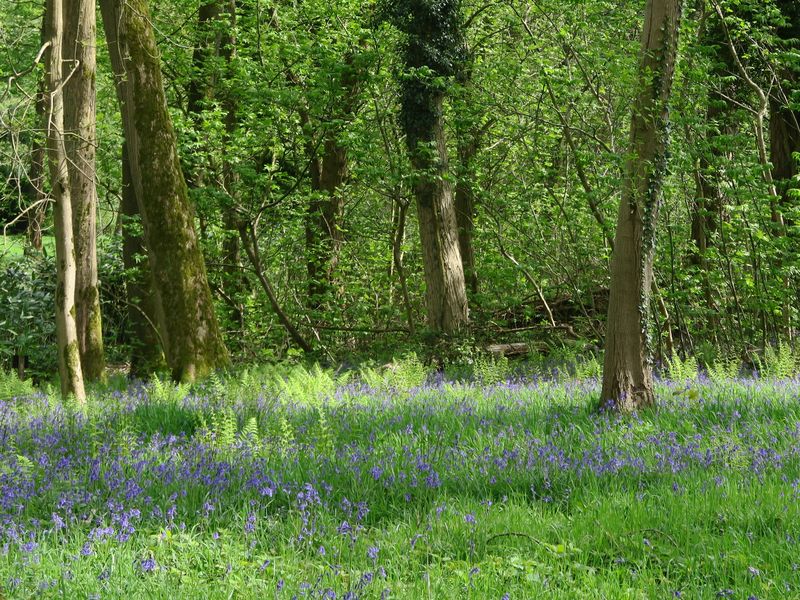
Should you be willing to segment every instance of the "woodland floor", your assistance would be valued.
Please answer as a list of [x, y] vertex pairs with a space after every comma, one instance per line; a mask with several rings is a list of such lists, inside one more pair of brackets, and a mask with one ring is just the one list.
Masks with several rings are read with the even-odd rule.
[[798, 493], [800, 482], [800, 381], [723, 379], [659, 383], [657, 408], [632, 417], [593, 413], [598, 391], [596, 379], [525, 379], [492, 383], [453, 383], [429, 379], [422, 386], [418, 365], [382, 375], [373, 371], [347, 378], [318, 370], [254, 371], [192, 389], [159, 382], [93, 393], [87, 408], [64, 404], [43, 392], [0, 401], [0, 588], [7, 598], [554, 598], [800, 598]]

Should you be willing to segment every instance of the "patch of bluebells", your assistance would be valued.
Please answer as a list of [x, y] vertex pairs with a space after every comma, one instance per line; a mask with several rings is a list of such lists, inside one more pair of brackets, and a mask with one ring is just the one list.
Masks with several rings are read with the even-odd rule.
[[[379, 548], [364, 536], [372, 521], [394, 507], [433, 502], [437, 518], [443, 518], [445, 490], [482, 489], [495, 498], [525, 488], [532, 502], [568, 502], [572, 490], [585, 483], [643, 489], [656, 477], [668, 482], [675, 495], [686, 494], [685, 476], [707, 472], [708, 486], [723, 488], [731, 472], [757, 487], [766, 476], [784, 477], [787, 498], [800, 498], [800, 479], [796, 475], [800, 454], [800, 422], [774, 422], [800, 395], [800, 382], [772, 384], [755, 380], [736, 384], [739, 396], [716, 399], [713, 387], [701, 387], [691, 396], [669, 381], [655, 417], [682, 423], [680, 430], [649, 429], [640, 416], [624, 417], [608, 412], [586, 416], [584, 406], [574, 400], [596, 395], [596, 382], [519, 381], [487, 387], [479, 393], [450, 393], [442, 380], [404, 394], [379, 392], [355, 383], [337, 390], [326, 407], [326, 420], [334, 441], [322, 451], [315, 413], [302, 403], [280, 398], [233, 401], [230, 406], [240, 423], [256, 415], [261, 431], [275, 431], [272, 415], [281, 415], [292, 426], [293, 439], [277, 441], [277, 434], [238, 440], [224, 449], [208, 438], [181, 431], [153, 431], [151, 422], [123, 440], [119, 434], [121, 423], [133, 424], [154, 407], [143, 386], [113, 395], [97, 406], [91, 420], [39, 395], [22, 402], [0, 402], [0, 459], [6, 467], [0, 471], [0, 543], [5, 554], [32, 555], [50, 538], [69, 534], [83, 538], [79, 555], [89, 560], [101, 544], [126, 545], [139, 531], [154, 532], [200, 527], [219, 538], [217, 529], [238, 514], [240, 531], [255, 538], [260, 515], [296, 515], [298, 524], [294, 540], [322, 560], [331, 560], [330, 540], [340, 535], [352, 549], [361, 541], [372, 567], [358, 581], [359, 590], [372, 584], [378, 569]], [[195, 394], [179, 403], [186, 414], [210, 414], [216, 407], [214, 397]], [[152, 556], [141, 559], [139, 569], [147, 574], [159, 568]], [[468, 512], [463, 521], [474, 531], [479, 518]], [[413, 549], [422, 535], [416, 534], [409, 542]], [[761, 573], [751, 566], [753, 579]]]

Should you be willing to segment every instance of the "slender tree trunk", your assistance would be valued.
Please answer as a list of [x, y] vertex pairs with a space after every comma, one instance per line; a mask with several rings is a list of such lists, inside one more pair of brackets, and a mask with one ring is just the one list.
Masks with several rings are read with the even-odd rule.
[[460, 172], [456, 186], [455, 195], [455, 207], [458, 232], [459, 247], [466, 284], [470, 292], [474, 297], [478, 292], [478, 278], [475, 266], [475, 256], [473, 243], [475, 210], [475, 198], [471, 180], [471, 173], [472, 163], [477, 153], [477, 140], [471, 139], [469, 140], [460, 140], [458, 146], [459, 168]]
[[348, 172], [347, 149], [338, 143], [335, 132], [328, 132], [325, 137], [320, 165], [318, 192], [312, 200], [309, 209], [306, 235], [308, 258], [309, 290], [309, 305], [314, 308], [320, 308], [323, 304], [326, 296], [334, 285], [336, 269], [343, 240], [342, 219], [344, 212], [344, 197], [342, 193], [342, 187]]
[[256, 232], [251, 224], [239, 224], [239, 232], [242, 244], [269, 302], [279, 321], [285, 329], [293, 342], [306, 352], [310, 352], [314, 349], [294, 325], [281, 307], [273, 288], [263, 269], [258, 248]]
[[[800, 150], [800, 110], [793, 110], [784, 103], [772, 97], [770, 103], [770, 161], [772, 165], [773, 178], [776, 184], [784, 214], [791, 205], [790, 194], [793, 189], [797, 188], [798, 160], [795, 156]], [[787, 218], [787, 226], [793, 224]]]
[[90, 382], [103, 379], [105, 369], [96, 244], [96, 225], [97, 203], [95, 176], [96, 119], [95, 114], [96, 33], [95, 0], [63, 0], [66, 34], [63, 40], [64, 67], [74, 72], [64, 87], [64, 111], [65, 143], [68, 161], [76, 260], [76, 321], [79, 347], [84, 378]]
[[125, 284], [129, 330], [131, 334], [130, 347], [130, 376], [136, 378], [145, 378], [165, 365], [157, 325], [157, 313], [154, 296], [151, 290], [151, 277], [143, 235], [139, 209], [131, 176], [126, 144], [123, 142], [122, 157], [122, 195], [120, 209], [122, 217], [123, 263], [126, 270], [131, 274], [126, 280]]
[[[235, 208], [240, 205], [239, 182], [240, 178], [227, 154], [223, 164], [223, 179], [226, 190], [233, 200], [234, 207], [225, 207], [223, 217], [225, 229], [223, 244], [224, 276], [224, 287], [231, 301], [230, 319], [241, 331], [244, 327], [244, 306], [238, 299], [245, 288], [241, 267], [241, 247], [238, 232], [238, 219]], [[226, 114], [225, 118], [226, 144], [230, 144], [239, 125], [238, 103], [231, 89], [233, 79], [237, 40], [234, 35], [236, 24], [236, 0], [227, 0], [225, 9], [229, 27], [226, 34], [220, 39], [220, 53], [226, 62], [227, 82], [223, 89], [223, 103]]]
[[[773, 168], [773, 178], [777, 183], [781, 204], [788, 209], [797, 204], [790, 199], [792, 190], [796, 191], [800, 186], [797, 177], [800, 172], [798, 165], [800, 159], [794, 155], [800, 152], [800, 109], [796, 106], [800, 99], [800, 66], [796, 62], [779, 70], [780, 84], [770, 97], [770, 158]], [[786, 21], [776, 34], [784, 43], [800, 39], [800, 4], [795, 0], [778, 0], [776, 3]], [[788, 106], [791, 101], [795, 103], [794, 107]], [[795, 41], [793, 47], [796, 52], [797, 45]]]
[[448, 161], [442, 111], [443, 97], [440, 93], [432, 102], [434, 117], [432, 121], [432, 131], [427, 132], [435, 146], [433, 152], [428, 148], [416, 147], [411, 149], [411, 161], [418, 178], [414, 188], [417, 205], [426, 289], [427, 325], [433, 332], [451, 334], [463, 329], [468, 325], [468, 307], [463, 267], [459, 248], [458, 229], [453, 190], [448, 177]]
[[653, 260], [656, 240], [655, 231], [667, 162], [669, 103], [676, 59], [681, 0], [647, 0], [639, 67], [638, 92], [633, 108], [630, 136], [630, 156], [626, 163], [626, 172], [619, 209], [614, 250], [611, 267], [611, 281], [601, 398], [601, 406], [612, 406], [620, 410], [632, 410], [653, 404], [654, 396], [648, 344], [650, 299], [653, 275]]
[[413, 314], [413, 308], [411, 304], [403, 260], [403, 252], [402, 247], [405, 237], [406, 218], [409, 204], [407, 200], [396, 200], [397, 208], [393, 224], [393, 241], [392, 245], [393, 265], [397, 273], [401, 289], [402, 298], [408, 326], [409, 334], [415, 335], [415, 326]]
[[[345, 202], [343, 189], [348, 173], [348, 149], [337, 139], [344, 127], [328, 125], [322, 139], [322, 156], [318, 154], [313, 137], [309, 137], [306, 149], [310, 163], [312, 190], [318, 192], [310, 203], [306, 223], [307, 260], [309, 280], [309, 307], [319, 309], [336, 284], [335, 274], [344, 238], [343, 222]], [[356, 109], [356, 100], [361, 76], [354, 64], [354, 55], [348, 54], [343, 60], [340, 84], [341, 96], [334, 99], [335, 106], [329, 119], [345, 122], [351, 119]], [[311, 124], [311, 118], [306, 108], [304, 119], [306, 125]]]
[[[216, 22], [220, 18], [222, 9], [220, 0], [203, 0], [198, 10], [198, 18], [197, 27], [198, 37], [192, 56], [192, 73], [187, 90], [187, 110], [194, 123], [199, 136], [202, 136], [202, 112], [207, 101], [211, 99], [215, 82], [209, 72], [209, 62], [220, 54], [221, 38]], [[192, 156], [183, 158], [188, 160], [186, 179], [188, 187], [192, 189], [203, 187], [206, 179], [206, 165], [202, 164], [202, 158], [196, 159]], [[198, 153], [201, 158], [203, 153]]]
[[[29, 177], [33, 191], [33, 199], [35, 206], [28, 211], [26, 232], [28, 241], [32, 249], [37, 252], [43, 252], [42, 230], [47, 206], [47, 195], [45, 191], [45, 186], [46, 141], [42, 134], [36, 134], [31, 153], [31, 167], [29, 173]], [[47, 117], [46, 84], [45, 78], [40, 78], [36, 96], [36, 123], [42, 130], [46, 130]], [[42, 23], [40, 37], [42, 45], [49, 42], [47, 35], [47, 14], [45, 13]]]
[[101, 0], [100, 4], [113, 68], [115, 73], [133, 185], [142, 218], [159, 324], [168, 363], [175, 379], [192, 381], [217, 368], [229, 366], [229, 359], [215, 315], [204, 262], [198, 243], [187, 187], [179, 163], [176, 137], [167, 109], [157, 49], [146, 0]]
[[57, 286], [56, 293], [56, 325], [58, 344], [58, 358], [62, 395], [66, 397], [72, 395], [82, 404], [85, 400], [85, 395], [75, 319], [75, 287], [76, 269], [73, 239], [69, 173], [64, 138], [63, 72], [62, 47], [64, 24], [61, 0], [48, 0], [45, 13], [49, 42], [47, 76], [48, 111], [47, 116], [47, 141], [51, 183], [55, 202], [54, 211], [54, 220], [56, 239]]

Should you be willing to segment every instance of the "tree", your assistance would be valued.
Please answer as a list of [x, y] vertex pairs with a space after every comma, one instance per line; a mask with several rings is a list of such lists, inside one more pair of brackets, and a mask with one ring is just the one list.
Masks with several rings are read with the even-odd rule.
[[416, 199], [426, 288], [425, 292], [428, 327], [434, 332], [452, 335], [468, 325], [468, 307], [463, 266], [460, 254], [458, 228], [453, 189], [448, 168], [448, 155], [444, 124], [443, 107], [449, 80], [463, 68], [465, 49], [463, 24], [458, 0], [406, 0], [391, 7], [392, 20], [404, 34], [403, 60], [406, 71], [402, 76], [400, 118], [412, 167], [415, 172], [414, 194]]
[[633, 106], [629, 141], [630, 145], [618, 214], [614, 253], [612, 257], [610, 290], [601, 399], [602, 405], [627, 411], [650, 405], [654, 400], [652, 374], [649, 362], [649, 312], [658, 211], [663, 195], [662, 186], [667, 166], [669, 103], [676, 59], [681, 7], [681, 0], [647, 0], [638, 71], [638, 90]]
[[63, 0], [65, 31], [63, 42], [63, 56], [66, 67], [74, 72], [64, 84], [64, 134], [68, 163], [76, 263], [76, 322], [83, 375], [89, 382], [101, 379], [104, 374], [105, 362], [104, 358], [96, 243], [96, 225], [97, 203], [95, 176], [96, 119], [95, 112], [96, 34], [95, 0]]
[[216, 318], [203, 257], [199, 247], [186, 184], [179, 162], [175, 132], [167, 108], [156, 43], [146, 0], [102, 0], [100, 5], [114, 71], [128, 154], [131, 179], [142, 219], [160, 333], [164, 343], [167, 362], [176, 380], [192, 381], [230, 363]]
[[49, 41], [46, 89], [49, 99], [47, 113], [47, 142], [49, 165], [54, 201], [54, 219], [56, 242], [57, 283], [56, 296], [56, 325], [58, 344], [58, 362], [63, 396], [73, 395], [79, 402], [85, 402], [85, 395], [75, 317], [75, 291], [76, 275], [75, 252], [73, 243], [71, 191], [64, 136], [64, 103], [63, 90], [65, 79], [63, 71], [62, 50], [64, 23], [61, 0], [48, 0], [45, 13]]
[[[800, 100], [797, 96], [800, 91], [800, 64], [793, 65], [789, 64], [779, 68], [777, 75], [781, 80], [770, 98], [770, 159], [773, 169], [772, 173], [780, 194], [784, 210], [790, 206], [790, 190], [797, 186], [795, 179], [798, 173], [796, 153], [800, 152]], [[783, 15], [784, 22], [777, 32], [780, 42], [786, 47], [792, 39], [795, 45], [800, 38], [800, 8], [794, 0], [780, 0], [778, 5]], [[786, 52], [787, 57], [792, 55]]]
[[128, 274], [125, 285], [129, 330], [131, 335], [129, 361], [130, 359], [130, 377], [144, 378], [163, 366], [163, 354], [157, 326], [157, 311], [151, 289], [151, 277], [143, 235], [138, 205], [130, 173], [130, 162], [128, 158], [126, 144], [122, 145], [122, 186], [120, 208], [123, 244], [122, 250], [124, 267]]

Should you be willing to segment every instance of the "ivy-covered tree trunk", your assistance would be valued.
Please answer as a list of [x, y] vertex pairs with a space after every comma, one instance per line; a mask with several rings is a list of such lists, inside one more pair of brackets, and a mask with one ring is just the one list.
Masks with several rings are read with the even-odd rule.
[[96, 241], [96, 224], [97, 202], [95, 179], [96, 120], [95, 114], [96, 30], [96, 14], [94, 0], [64, 0], [65, 36], [63, 40], [64, 69], [72, 73], [64, 86], [64, 112], [65, 142], [69, 168], [70, 192], [73, 209], [72, 213], [76, 260], [76, 324], [84, 378], [90, 382], [104, 378], [105, 362], [104, 358]]
[[203, 258], [199, 247], [186, 184], [179, 162], [176, 137], [167, 107], [159, 61], [159, 57], [146, 0], [101, 0], [100, 4], [113, 68], [115, 73], [133, 186], [142, 219], [151, 275], [157, 306], [158, 321], [168, 364], [176, 380], [192, 381], [229, 364], [228, 354], [217, 322]]
[[653, 262], [656, 236], [655, 231], [667, 162], [669, 103], [676, 59], [681, 7], [681, 0], [647, 0], [638, 73], [638, 91], [633, 107], [630, 135], [630, 146], [618, 215], [614, 250], [611, 267], [611, 279], [601, 399], [601, 405], [627, 411], [647, 406], [655, 402], [648, 344], [650, 295], [653, 277]]
[[57, 287], [55, 296], [56, 306], [56, 325], [58, 349], [58, 360], [62, 395], [66, 397], [72, 395], [80, 402], [86, 401], [75, 319], [75, 289], [76, 269], [73, 239], [69, 173], [64, 136], [64, 119], [62, 43], [64, 28], [62, 0], [48, 0], [45, 12], [49, 42], [46, 87], [47, 97], [47, 143], [50, 175], [54, 201], [54, 223], [56, 242]]
[[128, 320], [132, 339], [130, 341], [130, 365], [129, 376], [136, 378], [145, 378], [165, 365], [157, 325], [157, 313], [155, 299], [151, 291], [151, 277], [138, 205], [131, 176], [126, 144], [122, 144], [122, 188], [120, 210], [122, 220], [123, 258], [124, 267], [129, 274], [125, 282]]
[[406, 70], [402, 84], [400, 119], [415, 177], [414, 192], [417, 205], [426, 289], [427, 326], [435, 333], [453, 334], [468, 326], [468, 306], [463, 265], [460, 252], [455, 200], [448, 167], [448, 157], [444, 126], [443, 105], [447, 87], [465, 66], [464, 25], [458, 0], [409, 0], [395, 3], [390, 10], [391, 19], [405, 35], [403, 58]]

